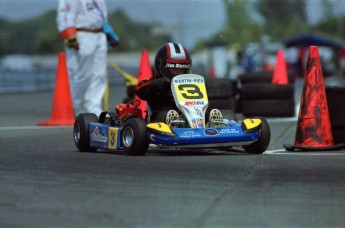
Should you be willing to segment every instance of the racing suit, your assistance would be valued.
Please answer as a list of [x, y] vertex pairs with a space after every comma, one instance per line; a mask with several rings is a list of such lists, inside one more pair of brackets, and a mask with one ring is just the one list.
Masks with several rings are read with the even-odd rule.
[[[174, 110], [181, 114], [181, 112], [177, 109], [176, 105], [171, 89], [171, 80], [164, 77], [157, 78], [153, 77], [151, 78], [142, 80], [138, 84], [136, 88], [136, 95], [141, 99], [147, 101], [149, 108], [151, 112], [150, 118], [150, 122], [165, 122], [165, 116], [159, 114], [164, 113], [169, 110]], [[207, 108], [205, 115], [206, 120], [209, 120], [211, 110]]]
[[107, 83], [107, 43], [106, 36], [102, 31], [103, 22], [107, 20], [107, 8], [104, 0], [59, 0], [57, 15], [57, 24], [60, 35], [64, 40], [66, 44], [66, 55], [69, 78], [71, 87], [71, 91], [75, 115], [85, 112], [92, 113], [99, 115], [102, 111], [102, 103]]
[[138, 85], [136, 89], [136, 93], [140, 99], [147, 101], [147, 102], [152, 113], [150, 116], [150, 121], [162, 121], [161, 119], [157, 119], [158, 114], [161, 112], [174, 109], [176, 111], [176, 105], [172, 93], [170, 85], [170, 81], [164, 77], [156, 78], [152, 77], [152, 78], [142, 80]]

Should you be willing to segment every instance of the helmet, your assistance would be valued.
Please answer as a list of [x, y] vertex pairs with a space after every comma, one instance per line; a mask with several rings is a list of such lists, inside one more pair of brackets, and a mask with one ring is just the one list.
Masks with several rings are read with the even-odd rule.
[[189, 73], [192, 65], [192, 61], [188, 52], [181, 44], [177, 43], [167, 43], [160, 48], [155, 56], [154, 65], [156, 76], [157, 78], [161, 77], [165, 77], [171, 79], [176, 75]]

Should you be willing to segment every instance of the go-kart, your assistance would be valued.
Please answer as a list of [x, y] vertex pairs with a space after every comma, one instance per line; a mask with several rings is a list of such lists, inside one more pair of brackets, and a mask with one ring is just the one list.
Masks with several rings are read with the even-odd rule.
[[262, 154], [267, 148], [270, 142], [270, 128], [266, 120], [260, 117], [246, 118], [240, 123], [235, 120], [222, 118], [208, 121], [205, 120], [205, 114], [208, 108], [208, 99], [205, 85], [204, 76], [193, 74], [182, 74], [174, 77], [171, 82], [171, 89], [176, 105], [181, 114], [179, 117], [175, 117], [166, 122], [148, 122], [150, 113], [145, 116], [143, 112], [139, 107], [141, 100], [136, 100], [123, 104], [119, 104], [115, 106], [115, 112], [104, 112], [98, 117], [92, 113], [84, 113], [77, 116], [74, 125], [74, 140], [79, 151], [96, 151], [97, 149], [110, 150], [124, 150], [129, 155], [144, 155], [150, 147], [159, 148], [219, 148], [242, 147], [246, 153]]

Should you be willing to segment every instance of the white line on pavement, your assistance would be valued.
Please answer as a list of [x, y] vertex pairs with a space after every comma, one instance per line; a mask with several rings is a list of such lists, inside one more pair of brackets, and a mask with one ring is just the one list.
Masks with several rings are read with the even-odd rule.
[[345, 150], [333, 151], [298, 151], [294, 152], [290, 151], [286, 151], [285, 149], [279, 149], [277, 150], [269, 150], [264, 152], [263, 154], [272, 155], [305, 155], [310, 156], [308, 155], [320, 156], [339, 155], [344, 156], [345, 154]]

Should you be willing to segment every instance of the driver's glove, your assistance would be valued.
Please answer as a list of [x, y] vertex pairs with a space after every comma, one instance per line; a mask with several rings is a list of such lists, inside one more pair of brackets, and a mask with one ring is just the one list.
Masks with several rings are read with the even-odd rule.
[[170, 80], [166, 79], [165, 77], [161, 77], [161, 78], [154, 79], [152, 85], [156, 91], [163, 91], [169, 89], [170, 85]]

